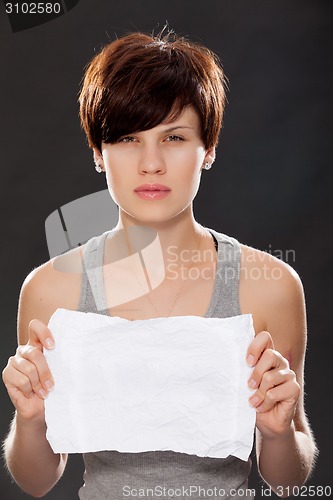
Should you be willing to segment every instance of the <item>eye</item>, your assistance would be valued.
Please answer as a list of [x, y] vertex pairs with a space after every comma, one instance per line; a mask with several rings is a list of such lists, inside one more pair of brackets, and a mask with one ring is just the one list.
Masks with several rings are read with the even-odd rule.
[[127, 143], [134, 142], [135, 140], [135, 138], [131, 136], [124, 136], [126, 137], [122, 137], [116, 142], [123, 142]]
[[179, 141], [183, 141], [183, 138], [179, 136], [175, 135], [170, 135], [172, 136], [168, 136], [167, 139], [168, 141], [172, 142]]

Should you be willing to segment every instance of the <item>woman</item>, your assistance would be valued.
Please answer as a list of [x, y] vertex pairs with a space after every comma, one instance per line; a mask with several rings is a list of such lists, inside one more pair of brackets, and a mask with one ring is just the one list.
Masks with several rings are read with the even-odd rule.
[[[224, 77], [216, 56], [206, 48], [169, 34], [154, 37], [135, 32], [109, 44], [92, 60], [87, 69], [80, 96], [80, 116], [98, 172], [105, 172], [110, 194], [119, 207], [119, 219], [115, 229], [68, 253], [71, 265], [84, 262], [82, 277], [79, 273], [58, 272], [65, 269], [63, 258], [51, 260], [32, 272], [22, 286], [18, 316], [18, 349], [3, 371], [3, 379], [16, 410], [9, 434], [5, 442], [5, 455], [8, 468], [22, 489], [34, 496], [42, 496], [51, 489], [61, 476], [66, 465], [67, 456], [53, 453], [45, 436], [44, 399], [54, 384], [42, 351], [54, 345], [53, 337], [46, 325], [57, 307], [119, 316], [131, 320], [165, 316], [193, 315], [211, 317], [223, 317], [252, 313], [256, 335], [248, 349], [247, 362], [253, 369], [248, 385], [254, 391], [249, 401], [256, 409], [256, 446], [259, 471], [266, 483], [281, 496], [288, 496], [287, 486], [303, 484], [311, 473], [316, 453], [316, 446], [305, 414], [303, 400], [303, 374], [306, 343], [306, 326], [304, 296], [300, 280], [292, 268], [268, 254], [241, 244], [233, 238], [200, 225], [194, 218], [193, 202], [199, 187], [202, 170], [211, 169], [221, 126], [225, 100]], [[238, 491], [243, 499], [251, 463], [232, 457], [217, 459], [166, 451], [138, 453], [120, 453], [111, 451], [85, 454], [85, 486], [80, 489], [80, 499], [120, 498], [124, 485], [150, 487], [160, 483], [180, 487], [192, 484]], [[151, 291], [115, 301], [121, 283], [111, 279], [104, 264], [132, 253], [133, 229], [143, 230], [156, 230], [163, 257], [164, 280]], [[90, 280], [86, 269], [97, 271], [96, 280]], [[127, 290], [135, 279], [130, 274]], [[194, 268], [195, 282], [190, 273]]]

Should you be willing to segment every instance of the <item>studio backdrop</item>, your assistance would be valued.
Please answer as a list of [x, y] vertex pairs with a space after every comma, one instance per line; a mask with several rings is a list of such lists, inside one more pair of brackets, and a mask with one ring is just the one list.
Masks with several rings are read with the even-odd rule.
[[[209, 0], [202, 2], [175, 0], [160, 2], [149, 0], [77, 0], [47, 3], [43, 12], [30, 12], [39, 4], [4, 2], [0, 4], [0, 34], [1, 180], [0, 184], [1, 250], [1, 367], [5, 366], [8, 358], [16, 349], [16, 321], [19, 292], [26, 275], [53, 255], [83, 241], [89, 234], [83, 234], [76, 219], [78, 199], [82, 210], [86, 210], [85, 227], [99, 234], [108, 223], [113, 226], [114, 206], [108, 196], [104, 176], [95, 172], [92, 154], [79, 123], [77, 98], [85, 66], [103, 45], [131, 31], [159, 32], [166, 23], [178, 34], [207, 46], [219, 55], [228, 81], [227, 105], [215, 163], [211, 170], [203, 172], [201, 185], [194, 204], [195, 218], [202, 224], [237, 238], [242, 243], [267, 251], [291, 265], [301, 277], [305, 290], [309, 336], [305, 372], [306, 409], [320, 452], [315, 471], [307, 484], [316, 487], [332, 486], [332, 440], [330, 407], [331, 355], [331, 252], [332, 176], [333, 2], [329, 0]], [[64, 477], [45, 498], [52, 500], [75, 499], [82, 482], [83, 464], [80, 456], [71, 455]], [[28, 499], [9, 478], [2, 461], [0, 480], [0, 496], [5, 500]], [[0, 436], [5, 439], [14, 409], [1, 384]], [[249, 485], [260, 499], [265, 496], [264, 484], [257, 475], [254, 456], [254, 464]]]

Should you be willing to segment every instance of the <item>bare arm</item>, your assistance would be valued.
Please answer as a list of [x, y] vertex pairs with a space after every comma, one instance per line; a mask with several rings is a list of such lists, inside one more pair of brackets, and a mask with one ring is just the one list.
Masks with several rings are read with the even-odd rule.
[[63, 474], [67, 460], [67, 454], [54, 454], [46, 438], [46, 428], [44, 412], [44, 399], [47, 395], [53, 380], [42, 351], [43, 347], [50, 348], [48, 339], [53, 340], [52, 334], [46, 326], [53, 312], [59, 307], [75, 308], [76, 302], [70, 303], [63, 292], [65, 286], [72, 292], [74, 287], [68, 287], [68, 281], [69, 277], [54, 271], [52, 265], [48, 263], [29, 275], [22, 287], [19, 304], [18, 321], [18, 347], [15, 356], [10, 357], [7, 365], [3, 372], [3, 380], [16, 410], [8, 435], [4, 443], [4, 453], [7, 467], [17, 484], [26, 492], [35, 497], [42, 497], [50, 490]]
[[251, 345], [249, 352], [254, 358], [253, 362], [254, 370], [251, 377], [255, 382], [254, 405], [257, 411], [256, 426], [256, 446], [259, 471], [263, 478], [279, 496], [288, 496], [288, 490], [284, 488], [303, 484], [311, 473], [317, 453], [316, 445], [304, 409], [304, 361], [306, 346], [306, 324], [305, 303], [302, 285], [297, 275], [290, 267], [275, 259], [268, 258], [266, 262], [270, 269], [280, 269], [280, 279], [268, 281], [263, 285], [266, 294], [262, 299], [262, 314], [265, 319], [267, 332], [259, 333]]
[[56, 483], [62, 475], [66, 465], [67, 460], [67, 456], [53, 453], [45, 437], [46, 430], [45, 423], [22, 418], [17, 411], [12, 422], [10, 431], [5, 442], [5, 458], [7, 466], [12, 476], [23, 491], [35, 497], [40, 497], [45, 495]]

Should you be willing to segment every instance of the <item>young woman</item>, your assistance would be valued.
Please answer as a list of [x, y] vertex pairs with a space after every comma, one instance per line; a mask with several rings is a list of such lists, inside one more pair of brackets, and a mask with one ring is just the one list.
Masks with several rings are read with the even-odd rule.
[[[199, 187], [202, 172], [213, 165], [225, 102], [224, 77], [216, 56], [206, 48], [170, 34], [155, 36], [133, 33], [110, 43], [93, 59], [87, 68], [80, 96], [81, 121], [93, 153], [97, 171], [105, 173], [110, 194], [119, 208], [119, 221], [111, 231], [88, 241], [86, 245], [70, 252], [71, 264], [84, 262], [83, 273], [62, 272], [62, 259], [54, 259], [37, 268], [26, 278], [21, 291], [18, 316], [18, 347], [3, 372], [3, 379], [16, 410], [9, 434], [5, 442], [5, 455], [8, 468], [21, 489], [35, 496], [44, 496], [60, 478], [66, 465], [67, 456], [54, 454], [45, 436], [44, 399], [53, 386], [53, 380], [42, 352], [55, 344], [52, 335], [46, 326], [57, 307], [119, 316], [129, 320], [185, 315], [223, 317], [252, 313], [256, 335], [248, 349], [247, 363], [254, 368], [248, 384], [254, 391], [248, 403], [256, 408], [256, 447], [259, 471], [265, 481], [281, 496], [286, 496], [285, 487], [303, 484], [310, 474], [315, 459], [316, 447], [304, 410], [303, 397], [303, 374], [306, 345], [306, 324], [304, 298], [300, 279], [292, 268], [268, 254], [241, 244], [235, 239], [199, 224], [193, 215], [193, 202]], [[127, 453], [109, 451], [85, 454], [85, 484], [80, 491], [80, 499], [108, 499], [121, 497], [125, 485], [140, 488], [161, 484], [177, 487], [185, 487], [195, 483], [205, 487], [239, 491], [239, 498], [243, 499], [251, 464], [232, 457], [219, 459], [166, 451]], [[141, 295], [114, 300], [123, 284], [108, 274], [106, 264], [123, 255], [132, 255], [133, 229], [156, 231], [163, 257], [164, 278], [159, 285]], [[127, 286], [127, 291], [135, 281], [129, 272]], [[86, 269], [94, 270], [96, 279], [90, 280]]]

